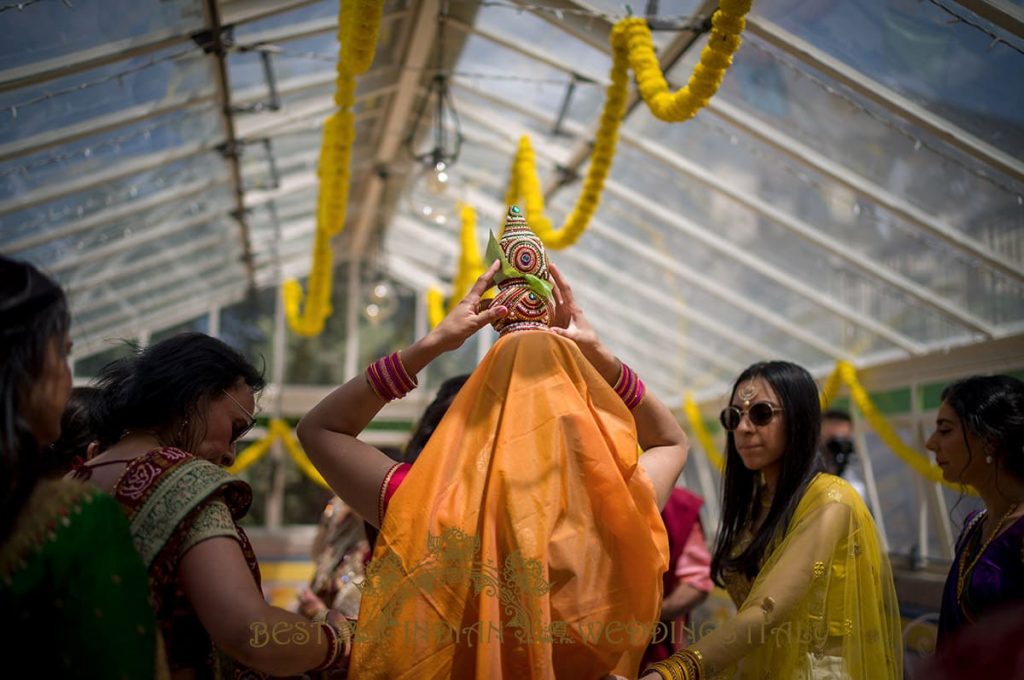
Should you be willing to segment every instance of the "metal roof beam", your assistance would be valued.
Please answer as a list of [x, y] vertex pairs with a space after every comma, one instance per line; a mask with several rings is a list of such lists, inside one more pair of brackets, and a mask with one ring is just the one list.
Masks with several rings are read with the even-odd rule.
[[[440, 9], [440, 0], [424, 0], [416, 6], [414, 18], [410, 18], [407, 34], [408, 45], [403, 56], [401, 73], [396, 84], [396, 93], [390, 100], [386, 114], [381, 120], [381, 129], [377, 141], [376, 167], [387, 167], [394, 159], [404, 140], [403, 133], [414, 105], [419, 82], [423, 69], [427, 67], [437, 31], [437, 16]], [[378, 214], [385, 187], [385, 179], [377, 172], [369, 176], [362, 193], [363, 203], [357, 219], [351, 228], [350, 252], [353, 259], [358, 261], [365, 249]]]
[[1024, 40], [1024, 12], [1018, 7], [1005, 0], [956, 0], [959, 4], [1003, 30]]
[[209, 52], [212, 75], [220, 100], [226, 151], [224, 155], [234, 192], [235, 208], [231, 215], [238, 228], [238, 238], [243, 250], [242, 256], [249, 285], [255, 286], [251, 239], [247, 222], [244, 197], [245, 189], [242, 179], [239, 158], [240, 151], [238, 147], [239, 141], [235, 129], [235, 123], [232, 112], [231, 90], [227, 62], [227, 46], [224, 39], [224, 31], [217, 0], [205, 0], [204, 13], [210, 32]]

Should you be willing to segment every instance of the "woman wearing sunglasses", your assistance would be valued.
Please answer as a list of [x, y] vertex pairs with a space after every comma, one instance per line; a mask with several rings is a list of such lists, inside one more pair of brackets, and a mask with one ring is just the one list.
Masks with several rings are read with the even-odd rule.
[[116, 498], [129, 520], [135, 546], [148, 570], [151, 594], [173, 677], [262, 677], [262, 673], [289, 676], [344, 663], [346, 642], [334, 623], [315, 622], [267, 604], [261, 591], [259, 568], [246, 534], [237, 523], [247, 512], [253, 498], [250, 487], [223, 469], [234, 461], [237, 441], [253, 426], [256, 394], [265, 386], [261, 374], [244, 357], [221, 341], [199, 333], [182, 333], [106, 366], [97, 379], [101, 390], [95, 414], [99, 439], [106, 451], [72, 471], [76, 478], [89, 480]]
[[872, 519], [860, 496], [843, 479], [823, 472], [816, 454], [821, 421], [817, 386], [807, 371], [792, 363], [776, 361], [755, 364], [739, 375], [720, 420], [727, 433], [722, 521], [712, 559], [712, 576], [717, 584], [727, 589], [738, 610], [736, 615], [686, 649], [648, 668], [642, 680], [709, 678], [736, 669], [740, 678], [804, 678], [838, 680], [895, 680], [902, 677], [902, 648], [899, 613], [891, 572]]

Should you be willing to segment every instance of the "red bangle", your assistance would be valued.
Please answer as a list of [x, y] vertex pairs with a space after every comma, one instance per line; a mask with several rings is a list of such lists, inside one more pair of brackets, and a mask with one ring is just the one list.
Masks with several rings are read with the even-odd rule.
[[632, 411], [642, 400], [646, 390], [645, 385], [636, 373], [624, 363], [622, 363], [620, 375], [614, 386], [614, 390], [623, 400], [627, 407]]
[[418, 385], [416, 378], [410, 377], [402, 362], [397, 351], [374, 362], [367, 367], [365, 374], [368, 384], [379, 397], [385, 401], [389, 401], [402, 398]]

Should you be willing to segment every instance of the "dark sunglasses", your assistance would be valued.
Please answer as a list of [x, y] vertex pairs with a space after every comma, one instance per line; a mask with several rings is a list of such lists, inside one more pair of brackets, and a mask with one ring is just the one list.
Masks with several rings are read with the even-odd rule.
[[776, 414], [784, 410], [766, 401], [751, 404], [745, 412], [734, 406], [729, 406], [723, 409], [720, 414], [720, 422], [726, 431], [735, 431], [740, 425], [743, 415], [747, 415], [751, 423], [756, 427], [764, 426], [770, 423]]
[[252, 430], [256, 423], [256, 419], [254, 417], [245, 425], [240, 427], [238, 426], [233, 426], [230, 443], [232, 444], [236, 443]]

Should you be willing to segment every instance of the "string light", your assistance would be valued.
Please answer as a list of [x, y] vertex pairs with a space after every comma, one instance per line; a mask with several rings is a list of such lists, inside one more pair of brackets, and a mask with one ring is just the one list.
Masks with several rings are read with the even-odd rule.
[[50, 92], [6, 107], [13, 118], [17, 118], [18, 111], [36, 104], [87, 89], [116, 80], [121, 84], [124, 77], [165, 62], [181, 60], [185, 58], [195, 56], [196, 52], [191, 49], [156, 58], [151, 58], [146, 62], [117, 73], [63, 89]]
[[[42, 0], [26, 0], [23, 2], [0, 6], [0, 13], [12, 10], [22, 11], [24, 9], [41, 1]], [[65, 0], [65, 5], [70, 7], [70, 2]]]
[[952, 23], [963, 23], [983, 33], [992, 38], [989, 48], [1002, 44], [1024, 55], [1024, 49], [1014, 44], [978, 23], [975, 22], [954, 11], [937, 0], [928, 0], [928, 2], [947, 14], [954, 18]]

